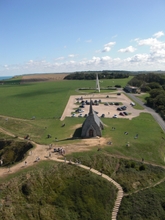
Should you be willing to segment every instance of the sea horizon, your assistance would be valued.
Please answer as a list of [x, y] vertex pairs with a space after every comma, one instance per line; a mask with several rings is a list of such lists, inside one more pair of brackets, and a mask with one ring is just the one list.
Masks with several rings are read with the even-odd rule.
[[6, 80], [12, 78], [14, 76], [0, 76], [0, 80]]

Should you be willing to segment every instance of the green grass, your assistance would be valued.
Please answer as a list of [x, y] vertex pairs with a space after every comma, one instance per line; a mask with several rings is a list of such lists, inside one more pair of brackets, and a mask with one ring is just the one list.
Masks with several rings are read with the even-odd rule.
[[150, 96], [149, 93], [144, 93], [137, 96], [137, 97], [141, 99], [145, 104], [146, 102], [146, 97], [149, 97]]
[[[147, 161], [154, 163], [163, 164], [164, 166], [165, 146], [165, 135], [159, 126], [155, 121], [151, 115], [146, 113], [141, 113], [140, 116], [135, 118], [131, 120], [125, 119], [101, 119], [106, 125], [103, 131], [103, 137], [107, 138], [107, 142], [110, 141], [112, 142], [112, 146], [107, 144], [102, 148], [111, 154], [119, 155], [121, 156], [125, 156], [136, 159], [141, 160], [143, 157]], [[126, 146], [129, 141], [130, 147]], [[116, 129], [112, 131], [112, 127], [115, 127]], [[136, 134], [138, 134], [138, 138], [135, 139]], [[128, 132], [128, 135], [125, 135], [124, 132]]]
[[[139, 159], [144, 158], [148, 161], [151, 161], [155, 163], [160, 163], [164, 164], [165, 148], [165, 135], [164, 133], [151, 115], [146, 113], [141, 113], [139, 117], [134, 118], [131, 120], [124, 119], [118, 120], [112, 119], [111, 122], [111, 126], [105, 128], [103, 135], [104, 136], [108, 138], [109, 136], [110, 138], [113, 143], [112, 148], [111, 145], [108, 149], [108, 151], [115, 154], [124, 155], [135, 158]], [[115, 127], [117, 129], [113, 130], [112, 131], [111, 127]], [[138, 134], [139, 135], [137, 139], [133, 138]], [[129, 141], [130, 147], [126, 146], [126, 145]], [[124, 132], [128, 132], [128, 135], [124, 135]], [[105, 120], [105, 124], [107, 124]]]
[[[77, 89], [85, 87], [95, 87], [95, 80], [89, 81], [82, 80], [68, 81], [63, 81], [38, 83], [18, 84], [11, 84], [0, 86], [0, 99], [1, 105], [0, 114], [3, 115], [29, 119], [34, 116], [39, 119], [47, 118], [46, 119], [55, 117], [59, 118], [62, 114], [70, 95], [76, 94], [80, 94]], [[129, 79], [119, 79], [115, 81], [117, 85], [118, 84], [125, 85]], [[104, 80], [102, 84], [105, 87], [112, 83], [112, 80]]]

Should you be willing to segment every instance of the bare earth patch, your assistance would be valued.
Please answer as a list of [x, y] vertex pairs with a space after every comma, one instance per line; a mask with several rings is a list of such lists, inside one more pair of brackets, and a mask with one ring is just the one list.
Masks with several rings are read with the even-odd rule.
[[80, 143], [72, 144], [68, 144], [68, 145], [64, 147], [67, 155], [68, 154], [75, 152], [79, 152], [88, 151], [92, 149], [94, 147], [100, 148], [108, 144], [106, 143], [110, 141], [110, 139], [107, 139], [103, 137], [94, 137], [96, 138], [82, 139], [78, 142]]
[[60, 73], [53, 73], [49, 74], [35, 74], [23, 75], [22, 78], [21, 83], [31, 82], [35, 82], [50, 81], [60, 81], [64, 79], [64, 77], [68, 75], [69, 74], [62, 73], [58, 74]]

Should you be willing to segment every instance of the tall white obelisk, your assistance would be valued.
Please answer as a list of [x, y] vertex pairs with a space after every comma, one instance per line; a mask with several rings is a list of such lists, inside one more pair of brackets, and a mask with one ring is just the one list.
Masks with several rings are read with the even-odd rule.
[[100, 91], [100, 86], [98, 77], [98, 73], [96, 73], [96, 91], [97, 89], [99, 93]]

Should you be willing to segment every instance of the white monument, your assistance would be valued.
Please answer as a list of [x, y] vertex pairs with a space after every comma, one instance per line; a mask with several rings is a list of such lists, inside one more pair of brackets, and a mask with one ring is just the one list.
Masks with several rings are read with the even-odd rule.
[[98, 73], [96, 73], [96, 89], [99, 93], [100, 91], [100, 86], [98, 77]]

